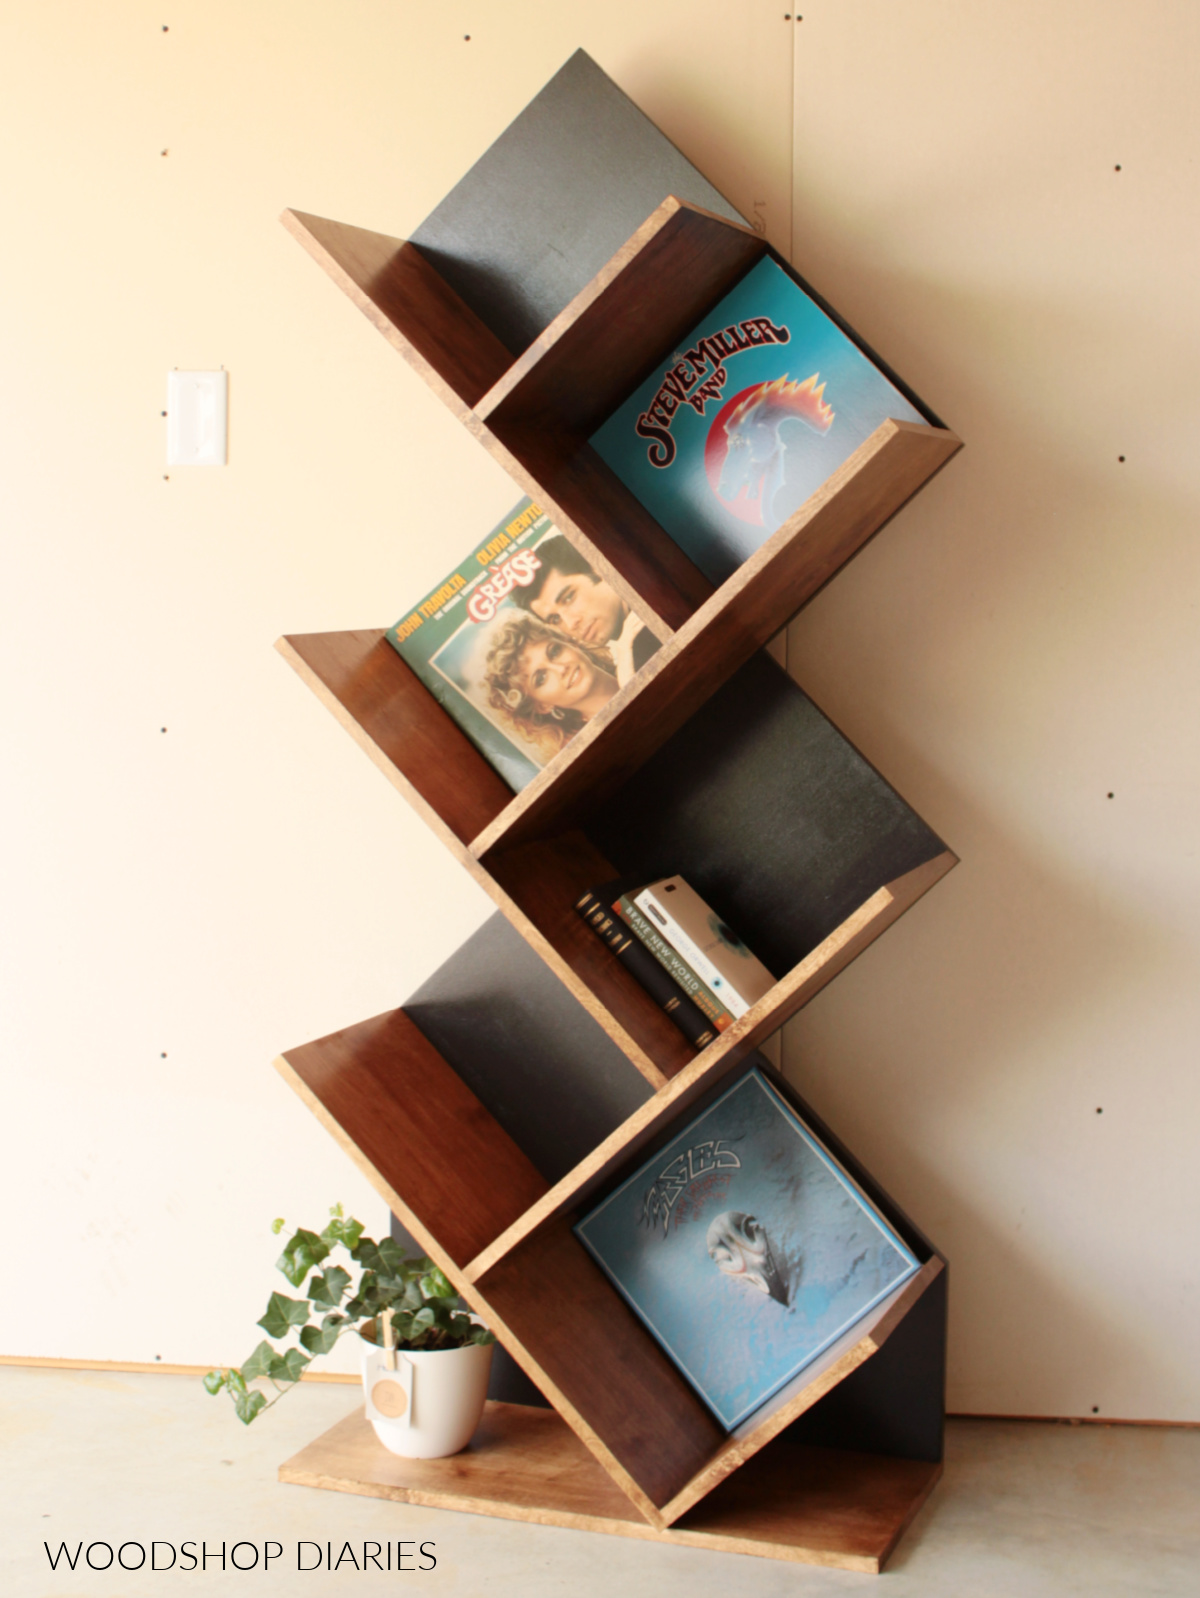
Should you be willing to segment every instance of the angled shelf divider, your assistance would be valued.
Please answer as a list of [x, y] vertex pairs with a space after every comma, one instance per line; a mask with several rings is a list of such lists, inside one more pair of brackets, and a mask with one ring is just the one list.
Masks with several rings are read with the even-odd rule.
[[[921, 1269], [729, 1434], [573, 1234], [573, 1223], [725, 1085], [763, 1042], [955, 864], [955, 856], [762, 648], [961, 446], [848, 327], [841, 328], [905, 394], [928, 425], [886, 420], [730, 578], [715, 588], [587, 443], [594, 431], [769, 247], [580, 51], [408, 241], [291, 211], [284, 225], [660, 640], [660, 650], [519, 794], [513, 793], [377, 629], [282, 638], [278, 649], [495, 902], [499, 913], [399, 1009], [289, 1052], [277, 1063], [282, 1073], [558, 1412], [491, 1403], [476, 1441], [452, 1460], [408, 1461], [386, 1455], [357, 1414], [282, 1467], [282, 1479], [547, 1523], [877, 1571], [941, 1473], [947, 1273], [940, 1255], [781, 1077], [774, 1082], [914, 1252]], [[574, 908], [600, 882], [681, 874], [743, 937], [778, 980], [750, 1011], [697, 1053]], [[608, 165], [609, 185], [579, 178]]]

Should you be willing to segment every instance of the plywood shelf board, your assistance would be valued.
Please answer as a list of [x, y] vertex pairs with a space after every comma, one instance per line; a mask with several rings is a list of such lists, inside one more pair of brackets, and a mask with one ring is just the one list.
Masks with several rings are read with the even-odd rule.
[[633, 592], [632, 606], [664, 643], [713, 592], [713, 586], [634, 495], [583, 440], [537, 427], [509, 424], [503, 438], [473, 415], [466, 424], [492, 456], [579, 546], [598, 571], [616, 575], [616, 587]]
[[512, 801], [512, 790], [484, 758], [378, 629], [286, 636], [275, 647], [357, 743], [464, 864], [470, 864], [462, 849]]
[[[560, 1399], [566, 1402], [649, 1502], [654, 1518], [706, 1466], [725, 1440], [723, 1427], [580, 1244], [565, 1217], [543, 1224], [471, 1289], [501, 1319], [516, 1342], [505, 1344], [519, 1361], [525, 1356], [549, 1379]], [[529, 1290], [531, 1281], [551, 1284], [550, 1304], [535, 1302]]]
[[513, 357], [412, 243], [299, 211], [287, 209], [280, 219], [289, 231], [387, 339], [460, 418], [500, 379]]
[[417, 1461], [393, 1456], [378, 1443], [360, 1407], [280, 1467], [280, 1481], [507, 1519], [873, 1573], [877, 1573], [936, 1483], [942, 1467], [920, 1462], [792, 1445], [786, 1433], [670, 1528], [659, 1529], [642, 1518], [556, 1413], [516, 1405], [489, 1403], [481, 1426], [466, 1450], [446, 1460]]
[[279, 1069], [338, 1127], [340, 1139], [354, 1150], [357, 1164], [377, 1175], [424, 1231], [456, 1266], [474, 1257], [487, 1242], [542, 1196], [547, 1185], [536, 1169], [402, 1009], [396, 1010], [285, 1053]]

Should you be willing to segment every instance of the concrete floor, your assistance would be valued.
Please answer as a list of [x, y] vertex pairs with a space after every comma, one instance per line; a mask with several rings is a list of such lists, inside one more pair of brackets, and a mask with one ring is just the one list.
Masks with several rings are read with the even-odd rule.
[[[355, 1407], [353, 1388], [307, 1383], [250, 1428], [241, 1427], [224, 1399], [209, 1399], [196, 1378], [0, 1367], [0, 1593], [5, 1598], [57, 1598], [209, 1591], [220, 1581], [226, 1593], [319, 1595], [414, 1587], [449, 1598], [618, 1594], [625, 1598], [679, 1591], [696, 1598], [879, 1592], [890, 1598], [1030, 1598], [1074, 1593], [1091, 1598], [1200, 1594], [1200, 1430], [961, 1421], [950, 1423], [947, 1474], [880, 1578], [470, 1516], [278, 1484], [276, 1466]], [[267, 1571], [173, 1570], [51, 1570], [43, 1545], [138, 1542], [148, 1547], [153, 1539], [174, 1545], [277, 1541], [286, 1551]], [[298, 1540], [334, 1544], [402, 1539], [431, 1544], [437, 1567], [407, 1574], [342, 1569], [296, 1573]]]

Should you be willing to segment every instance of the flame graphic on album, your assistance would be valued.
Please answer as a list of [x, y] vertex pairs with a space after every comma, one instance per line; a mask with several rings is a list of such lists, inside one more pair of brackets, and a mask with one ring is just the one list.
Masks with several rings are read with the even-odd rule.
[[825, 385], [816, 372], [803, 381], [792, 381], [786, 375], [745, 388], [724, 405], [710, 428], [705, 449], [705, 467], [712, 490], [732, 514], [744, 521], [774, 530], [777, 522], [772, 512], [773, 497], [784, 480], [787, 443], [779, 431], [784, 423], [798, 421], [820, 436], [829, 433], [836, 413], [824, 399]]

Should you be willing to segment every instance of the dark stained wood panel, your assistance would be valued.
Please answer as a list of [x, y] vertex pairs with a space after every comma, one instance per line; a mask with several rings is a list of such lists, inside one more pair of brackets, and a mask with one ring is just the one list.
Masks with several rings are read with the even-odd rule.
[[396, 1010], [287, 1052], [279, 1063], [284, 1073], [339, 1131], [341, 1140], [371, 1178], [377, 1177], [402, 1203], [406, 1225], [415, 1221], [417, 1234], [431, 1237], [452, 1264], [464, 1264], [547, 1191], [546, 1181], [402, 1010]]
[[654, 1062], [666, 1078], [697, 1058], [697, 1052], [596, 934], [592, 932], [574, 910], [574, 904], [586, 891], [617, 876], [617, 871], [581, 831], [553, 836], [488, 859], [487, 871], [547, 939], [606, 1013], [629, 1034]]
[[460, 416], [500, 379], [513, 357], [412, 243], [298, 211], [285, 211], [281, 221], [389, 341], [427, 378]]
[[528, 493], [544, 505], [561, 528], [580, 532], [646, 603], [640, 608], [662, 618], [672, 631], [681, 627], [714, 593], [712, 584], [586, 442], [537, 427], [511, 425], [502, 441], [482, 423], [475, 430], [496, 458], [526, 484]]
[[513, 792], [386, 640], [383, 629], [288, 636], [277, 647], [366, 751], [411, 800], [424, 805], [427, 819], [435, 818], [459, 843], [466, 844], [497, 817], [513, 799]]
[[[568, 1217], [555, 1217], [541, 1227], [476, 1283], [482, 1300], [494, 1310], [550, 1382], [656, 1507], [666, 1504], [709, 1462], [726, 1438], [722, 1427], [572, 1235]], [[531, 1281], [550, 1285], [546, 1302], [530, 1293]]]

